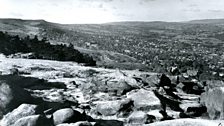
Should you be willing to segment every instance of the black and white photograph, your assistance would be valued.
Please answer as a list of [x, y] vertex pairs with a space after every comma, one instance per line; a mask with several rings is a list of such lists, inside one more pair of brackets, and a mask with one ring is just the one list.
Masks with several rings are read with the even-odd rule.
[[224, 0], [0, 0], [0, 126], [224, 126]]

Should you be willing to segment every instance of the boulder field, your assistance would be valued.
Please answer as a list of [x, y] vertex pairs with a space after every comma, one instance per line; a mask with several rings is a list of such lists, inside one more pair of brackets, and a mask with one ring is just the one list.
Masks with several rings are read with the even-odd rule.
[[[33, 126], [52, 126], [56, 125], [61, 126], [79, 126], [83, 125], [92, 126], [112, 126], [135, 125], [164, 126], [170, 124], [181, 126], [187, 124], [191, 125], [196, 124], [199, 126], [203, 126], [208, 122], [207, 124], [219, 124], [218, 122], [207, 119], [223, 119], [223, 102], [219, 101], [223, 99], [223, 90], [221, 86], [212, 87], [207, 85], [203, 85], [200, 81], [193, 81], [180, 75], [170, 75], [157, 73], [143, 72], [136, 70], [125, 70], [97, 68], [82, 66], [78, 64], [70, 62], [63, 62], [43, 60], [23, 59], [15, 59], [0, 57], [0, 114], [0, 126], [22, 126], [26, 125]], [[208, 120], [192, 119], [194, 118], [205, 118]]]

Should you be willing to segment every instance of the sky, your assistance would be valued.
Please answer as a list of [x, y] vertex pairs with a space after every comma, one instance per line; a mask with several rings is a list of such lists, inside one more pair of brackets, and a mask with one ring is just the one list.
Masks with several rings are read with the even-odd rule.
[[199, 19], [209, 19], [224, 18], [224, 0], [0, 0], [0, 18], [9, 18], [32, 19], [43, 19], [47, 21], [65, 24], [81, 24], [114, 22], [123, 21], [185, 21]]

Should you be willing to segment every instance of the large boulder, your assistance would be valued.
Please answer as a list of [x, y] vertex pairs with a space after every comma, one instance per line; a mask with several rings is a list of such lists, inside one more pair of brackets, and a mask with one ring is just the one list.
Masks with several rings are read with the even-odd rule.
[[[130, 107], [127, 105], [131, 102], [130, 99], [126, 99], [122, 100], [108, 101], [104, 101], [96, 102], [97, 106], [96, 104], [96, 109], [97, 113], [99, 113], [105, 116], [110, 116], [120, 113], [118, 112], [122, 112], [126, 111], [124, 107]], [[130, 108], [125, 108], [128, 109]], [[125, 106], [126, 105], [128, 106]]]
[[27, 103], [32, 102], [32, 98], [30, 94], [28, 92], [21, 88], [15, 85], [10, 85], [6, 83], [5, 82], [0, 80], [0, 118], [2, 118], [2, 116], [10, 111], [11, 111], [17, 107], [21, 104], [23, 103]]
[[46, 116], [36, 115], [30, 115], [32, 116], [28, 116], [21, 118], [15, 122], [13, 126], [53, 126], [53, 122], [52, 120], [45, 117]]
[[1, 119], [6, 110], [8, 105], [9, 104], [11, 103], [13, 98], [11, 89], [10, 89], [9, 85], [5, 84], [7, 83], [0, 82], [0, 117]]
[[95, 120], [94, 119], [86, 114], [84, 110], [83, 112], [80, 108], [80, 110], [78, 109], [74, 110], [70, 108], [66, 108], [58, 110], [57, 111], [53, 113], [53, 117], [54, 123], [55, 125], [65, 123], [75, 123], [81, 121], [87, 121], [91, 122]]
[[13, 110], [13, 111], [9, 113], [4, 116], [0, 123], [0, 125], [5, 126], [9, 126], [13, 125], [16, 121], [24, 117], [31, 116], [31, 115], [35, 115], [36, 113], [37, 105], [23, 104], [21, 105], [17, 108]]
[[121, 103], [121, 101], [117, 100], [115, 101], [102, 101], [97, 103], [96, 107], [96, 111], [101, 114], [105, 116], [110, 116], [114, 115], [119, 111]]
[[139, 89], [141, 90], [133, 91], [128, 93], [127, 96], [129, 98], [133, 101], [134, 101], [134, 105], [135, 109], [140, 110], [153, 110], [161, 108], [161, 104], [160, 101], [155, 95], [153, 91], [146, 90], [144, 89]]
[[56, 125], [64, 123], [71, 121], [72, 117], [73, 119], [74, 113], [73, 109], [69, 108], [65, 108], [63, 109], [57, 110], [57, 111], [53, 113], [53, 118], [55, 126]]
[[213, 119], [224, 119], [224, 87], [218, 87], [211, 89], [201, 95], [201, 103], [205, 105], [207, 107], [207, 111], [209, 115], [210, 118]]

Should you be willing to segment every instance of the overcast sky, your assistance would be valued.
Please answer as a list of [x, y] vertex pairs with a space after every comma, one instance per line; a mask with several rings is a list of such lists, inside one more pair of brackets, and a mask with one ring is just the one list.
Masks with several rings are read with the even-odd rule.
[[44, 19], [48, 21], [60, 23], [72, 24], [79, 23], [99, 23], [119, 21], [185, 21], [195, 19], [224, 18], [224, 0], [0, 0], [0, 18], [11, 18], [34, 19]]

